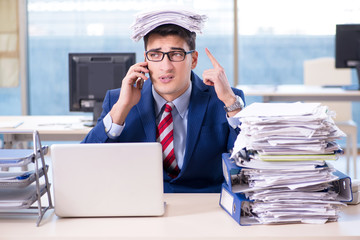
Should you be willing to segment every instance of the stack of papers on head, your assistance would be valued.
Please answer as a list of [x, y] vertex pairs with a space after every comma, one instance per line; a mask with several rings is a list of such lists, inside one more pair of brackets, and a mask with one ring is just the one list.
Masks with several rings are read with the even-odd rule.
[[247, 107], [236, 115], [242, 124], [238, 126], [241, 130], [235, 143], [232, 156], [237, 166], [241, 169], [238, 174], [231, 176], [232, 191], [244, 193], [247, 199], [254, 201], [248, 205], [256, 221], [262, 224], [285, 223], [323, 223], [337, 220], [339, 207], [346, 204], [340, 202], [338, 190], [331, 184], [339, 179], [334, 168], [324, 161], [329, 160], [337, 160], [337, 154], [342, 152], [341, 148], [336, 144], [335, 140], [346, 135], [337, 128], [331, 117], [332, 113], [326, 107], [318, 103], [298, 103], [256, 103]]
[[161, 25], [168, 24], [174, 24], [182, 27], [192, 32], [202, 33], [202, 29], [207, 18], [207, 15], [202, 15], [192, 12], [188, 10], [176, 9], [170, 10], [162, 10], [152, 11], [144, 13], [139, 14], [136, 18], [135, 23], [131, 26], [133, 33], [131, 37], [134, 41], [138, 41], [148, 33], [157, 27]]

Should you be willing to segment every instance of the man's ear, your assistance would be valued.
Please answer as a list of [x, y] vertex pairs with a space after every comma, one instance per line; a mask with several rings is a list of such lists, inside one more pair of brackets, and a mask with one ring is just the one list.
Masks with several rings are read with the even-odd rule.
[[197, 66], [198, 60], [198, 52], [195, 50], [192, 54], [191, 52], [192, 60], [191, 69], [193, 70]]

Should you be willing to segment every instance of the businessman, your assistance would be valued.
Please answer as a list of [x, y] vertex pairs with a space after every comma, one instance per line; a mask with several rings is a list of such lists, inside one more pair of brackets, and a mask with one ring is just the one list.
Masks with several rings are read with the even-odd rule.
[[145, 51], [144, 56], [145, 61], [137, 63], [131, 67], [123, 80], [121, 89], [109, 90], [105, 96], [102, 113], [96, 125], [82, 142], [87, 143], [134, 142], [161, 142], [163, 147], [164, 167], [164, 192], [220, 192], [223, 176], [221, 154], [232, 149], [237, 133], [237, 119], [231, 118], [244, 107], [244, 96], [241, 90], [231, 88], [223, 68], [207, 48], [205, 51], [212, 64], [212, 68], [203, 72], [202, 79], [193, 72], [197, 64], [199, 54], [195, 49], [196, 33], [175, 24], [164, 24], [157, 27], [144, 36]]

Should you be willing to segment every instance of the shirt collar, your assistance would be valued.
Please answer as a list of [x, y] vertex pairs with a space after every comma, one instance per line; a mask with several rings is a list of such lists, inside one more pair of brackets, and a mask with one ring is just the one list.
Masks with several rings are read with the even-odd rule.
[[[191, 82], [187, 90], [180, 96], [173, 101], [171, 102], [174, 104], [176, 109], [181, 117], [183, 119], [185, 115], [189, 105], [192, 87], [192, 86]], [[155, 91], [154, 86], [152, 86], [152, 92], [155, 102], [155, 111], [156, 117], [158, 117], [161, 111], [163, 106], [168, 102], [163, 98]]]

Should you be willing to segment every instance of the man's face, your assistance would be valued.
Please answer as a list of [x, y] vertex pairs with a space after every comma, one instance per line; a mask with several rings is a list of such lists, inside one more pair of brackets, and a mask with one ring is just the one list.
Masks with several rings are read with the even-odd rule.
[[[148, 63], [148, 67], [151, 80], [157, 93], [163, 97], [166, 101], [172, 101], [184, 93], [189, 86], [191, 81], [190, 80], [191, 70], [196, 67], [198, 54], [196, 51], [186, 55], [184, 61], [178, 62], [171, 62], [166, 54], [161, 62], [155, 62], [149, 61], [145, 58]], [[164, 52], [179, 50], [190, 51], [189, 47], [185, 40], [178, 36], [174, 35], [162, 36], [158, 34], [153, 34], [149, 36], [147, 46], [147, 51], [154, 50]]]

